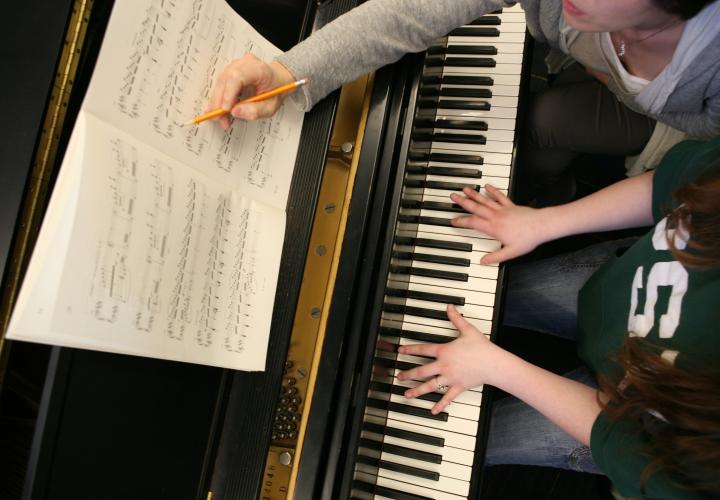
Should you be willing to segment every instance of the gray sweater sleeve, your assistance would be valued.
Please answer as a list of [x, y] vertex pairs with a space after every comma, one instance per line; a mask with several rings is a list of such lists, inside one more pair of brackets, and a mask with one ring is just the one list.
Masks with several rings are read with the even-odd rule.
[[515, 4], [513, 0], [368, 0], [317, 31], [311, 36], [277, 58], [297, 78], [308, 77], [311, 83], [291, 97], [301, 109], [308, 110], [318, 101], [342, 84], [397, 60], [406, 53], [422, 51], [437, 38], [443, 36], [453, 29], [469, 22], [488, 12]]

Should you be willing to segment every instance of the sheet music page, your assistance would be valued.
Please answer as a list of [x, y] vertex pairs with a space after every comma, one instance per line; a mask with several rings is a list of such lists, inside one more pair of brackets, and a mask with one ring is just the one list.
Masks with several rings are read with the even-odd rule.
[[206, 110], [214, 81], [225, 66], [233, 59], [250, 52], [267, 61], [281, 52], [263, 38], [222, 0], [135, 0], [116, 3], [84, 105], [85, 109], [123, 130], [142, 139], [146, 143], [226, 185], [233, 186], [247, 196], [285, 208], [304, 114], [291, 106], [283, 106], [273, 118], [251, 122], [235, 121], [226, 133], [215, 122], [205, 122], [197, 126], [182, 126], [189, 120]]
[[[76, 186], [59, 194], [65, 199], [65, 216], [74, 213], [74, 224], [54, 226], [56, 247], [46, 246], [28, 279], [29, 292], [25, 287], [10, 329], [12, 337], [82, 347], [249, 370], [263, 370], [284, 233], [284, 211], [249, 199], [87, 114], [74, 132], [72, 158], [80, 148], [83, 160], [64, 172], [58, 184]], [[66, 193], [77, 189], [77, 196]]]

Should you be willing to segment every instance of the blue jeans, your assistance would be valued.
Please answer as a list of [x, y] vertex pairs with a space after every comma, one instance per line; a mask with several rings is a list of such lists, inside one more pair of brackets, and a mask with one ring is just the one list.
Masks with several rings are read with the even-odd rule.
[[[637, 238], [628, 238], [620, 240], [604, 242], [573, 252], [545, 259], [510, 266], [505, 301], [503, 325], [526, 329], [559, 336], [569, 339], [575, 339], [577, 314], [577, 296], [580, 289], [595, 271], [619, 250], [631, 246]], [[600, 473], [594, 462], [589, 448], [573, 438], [532, 407], [513, 397], [507, 397], [494, 402], [486, 455], [486, 465], [515, 464], [545, 466], [594, 473]], [[587, 367], [580, 367], [566, 374], [566, 377], [597, 388], [596, 381]]]

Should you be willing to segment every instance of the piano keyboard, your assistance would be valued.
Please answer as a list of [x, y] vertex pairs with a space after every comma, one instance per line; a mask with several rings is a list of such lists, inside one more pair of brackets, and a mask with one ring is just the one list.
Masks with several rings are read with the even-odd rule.
[[506, 193], [509, 188], [525, 36], [525, 16], [518, 5], [483, 17], [450, 33], [427, 51], [418, 97], [385, 297], [375, 359], [355, 468], [352, 498], [389, 500], [468, 499], [477, 451], [485, 447], [478, 439], [482, 407], [482, 386], [465, 392], [441, 413], [433, 416], [429, 410], [442, 395], [435, 393], [411, 400], [404, 399], [403, 392], [419, 382], [397, 380], [397, 373], [430, 360], [396, 353], [397, 345], [452, 341], [458, 334], [445, 314], [446, 303], [453, 303], [468, 321], [489, 336], [494, 312], [499, 266], [479, 264], [483, 255], [500, 247], [500, 242], [475, 231], [452, 227], [449, 220], [464, 211], [450, 201], [449, 194], [468, 186], [481, 191], [484, 184], [490, 183]]

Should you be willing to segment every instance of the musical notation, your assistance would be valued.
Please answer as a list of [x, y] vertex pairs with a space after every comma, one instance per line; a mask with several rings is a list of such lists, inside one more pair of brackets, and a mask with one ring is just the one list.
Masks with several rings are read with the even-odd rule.
[[90, 288], [91, 314], [100, 321], [113, 323], [130, 316], [134, 330], [149, 333], [160, 331], [171, 340], [182, 341], [190, 334], [195, 344], [204, 347], [212, 346], [218, 331], [223, 334], [223, 348], [233, 352], [242, 352], [244, 339], [252, 325], [251, 312], [257, 293], [257, 241], [262, 237], [260, 214], [251, 209], [249, 201], [193, 176], [176, 172], [172, 166], [120, 138], [111, 138], [109, 142], [113, 160], [105, 178], [105, 185], [95, 187], [107, 200], [105, 212], [96, 215], [107, 223], [107, 228], [95, 245], [94, 270]]
[[69, 345], [255, 370], [263, 369], [284, 235], [285, 210], [303, 116], [299, 110], [285, 109], [272, 120], [234, 123], [227, 132], [210, 122], [189, 129], [178, 126], [206, 106], [215, 79], [226, 63], [249, 49], [267, 60], [279, 52], [220, 0], [144, 0], [140, 7], [134, 2], [116, 2], [97, 65], [55, 185], [65, 187], [54, 192], [51, 215], [45, 223], [28, 274], [31, 282], [44, 285], [22, 287], [17, 324], [27, 322], [18, 337]]

